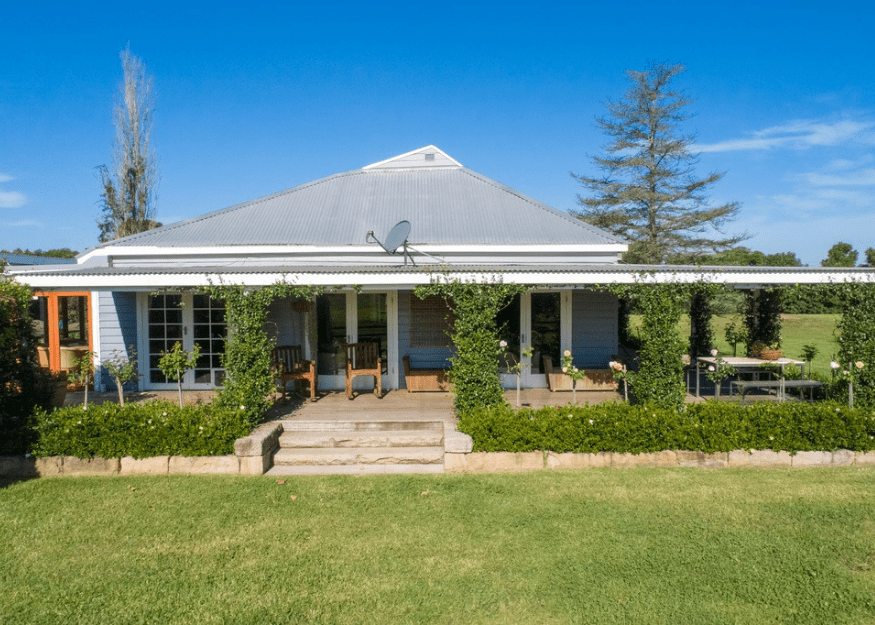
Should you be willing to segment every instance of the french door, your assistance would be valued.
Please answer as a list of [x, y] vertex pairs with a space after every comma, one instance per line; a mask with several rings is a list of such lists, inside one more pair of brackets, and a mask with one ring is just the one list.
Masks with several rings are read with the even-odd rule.
[[[345, 358], [344, 343], [368, 342], [377, 344], [383, 367], [382, 384], [384, 388], [398, 388], [398, 340], [397, 291], [364, 291], [360, 293], [350, 292], [330, 293], [319, 296], [316, 303], [317, 323], [316, 354], [319, 389], [334, 390], [345, 388]], [[355, 379], [355, 387], [369, 388], [371, 381], [367, 377]]]
[[171, 351], [176, 343], [181, 343], [183, 350], [190, 351], [197, 345], [200, 353], [194, 369], [184, 373], [183, 387], [189, 389], [210, 389], [221, 385], [224, 374], [221, 361], [224, 352], [227, 333], [224, 303], [203, 294], [179, 293], [154, 294], [141, 294], [139, 308], [142, 314], [140, 327], [146, 330], [140, 333], [139, 360], [146, 389], [157, 390], [176, 388], [176, 380], [167, 378], [160, 369], [159, 362], [163, 354]]
[[[501, 337], [508, 343], [508, 351], [515, 360], [520, 359], [526, 366], [521, 375], [522, 387], [535, 388], [547, 386], [544, 368], [544, 357], [551, 357], [554, 367], [560, 368], [563, 351], [571, 348], [571, 290], [558, 291], [537, 291], [524, 293], [517, 297], [499, 314], [498, 321], [505, 327]], [[516, 378], [513, 374], [502, 373], [502, 385], [509, 388], [516, 386]], [[521, 356], [523, 351], [530, 348], [532, 356]]]

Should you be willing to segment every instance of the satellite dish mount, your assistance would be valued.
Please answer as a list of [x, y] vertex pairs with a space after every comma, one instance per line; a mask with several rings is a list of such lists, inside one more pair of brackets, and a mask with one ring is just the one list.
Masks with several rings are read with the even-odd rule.
[[379, 241], [375, 236], [373, 231], [369, 231], [366, 236], [366, 242], [376, 242], [389, 254], [393, 255], [398, 253], [398, 249], [403, 248], [401, 253], [404, 257], [404, 264], [407, 265], [408, 258], [413, 265], [416, 265], [409, 253], [408, 248], [408, 237], [410, 232], [411, 226], [409, 221], [403, 220], [394, 225], [385, 238], [384, 242]]

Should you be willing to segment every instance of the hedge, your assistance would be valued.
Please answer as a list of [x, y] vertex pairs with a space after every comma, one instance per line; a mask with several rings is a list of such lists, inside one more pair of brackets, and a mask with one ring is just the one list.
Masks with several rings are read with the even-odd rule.
[[84, 458], [94, 457], [117, 458], [128, 456], [139, 458], [166, 455], [200, 456], [229, 454], [233, 452], [234, 440], [250, 433], [252, 427], [244, 409], [233, 410], [208, 404], [181, 407], [170, 402], [157, 401], [144, 403], [134, 403], [123, 406], [108, 402], [101, 405], [90, 405], [86, 410], [81, 406], [68, 407], [49, 412], [39, 409], [34, 413], [33, 426], [38, 437], [32, 451], [36, 457], [63, 455]]
[[608, 403], [591, 406], [573, 406], [515, 410], [509, 406], [478, 410], [460, 418], [459, 429], [473, 437], [474, 451], [510, 451], [599, 452], [603, 451], [639, 453], [673, 450], [716, 452], [740, 449], [769, 449], [793, 452], [802, 451], [848, 449], [856, 451], [875, 451], [875, 412], [871, 409], [851, 409], [838, 403], [773, 403], [761, 402], [747, 406], [730, 403], [710, 401], [680, 410], [663, 409], [649, 405], [631, 405], [620, 403]]

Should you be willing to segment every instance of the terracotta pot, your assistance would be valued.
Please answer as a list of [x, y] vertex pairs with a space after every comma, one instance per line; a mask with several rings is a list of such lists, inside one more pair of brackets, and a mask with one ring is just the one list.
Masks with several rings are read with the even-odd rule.
[[781, 358], [782, 354], [781, 349], [776, 349], [764, 348], [761, 353], [760, 357], [764, 360], [773, 361]]

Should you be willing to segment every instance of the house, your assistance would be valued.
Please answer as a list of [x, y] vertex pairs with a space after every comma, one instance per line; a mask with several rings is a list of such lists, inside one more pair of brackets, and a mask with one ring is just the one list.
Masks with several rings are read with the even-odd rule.
[[[207, 284], [243, 284], [254, 288], [279, 281], [328, 287], [313, 305], [277, 300], [270, 310], [269, 330], [280, 344], [301, 344], [306, 358], [316, 359], [321, 390], [344, 388], [342, 343], [363, 341], [377, 343], [384, 360], [383, 388], [405, 388], [403, 360], [406, 355], [417, 366], [442, 366], [449, 354], [446, 308], [442, 301], [416, 299], [412, 289], [440, 277], [525, 283], [533, 288], [513, 301], [500, 317], [512, 352], [532, 347], [531, 367], [523, 373], [523, 387], [546, 386], [542, 357], [551, 356], [555, 364], [564, 350], [571, 350], [578, 367], [604, 367], [617, 350], [617, 299], [592, 286], [614, 282], [633, 282], [646, 270], [649, 280], [707, 280], [739, 285], [810, 283], [842, 279], [843, 271], [831, 269], [732, 267], [711, 268], [620, 265], [619, 260], [628, 245], [614, 236], [466, 168], [433, 145], [355, 170], [338, 174], [188, 220], [105, 243], [78, 256], [76, 265], [10, 269], [9, 273], [43, 293], [62, 292], [88, 293], [92, 326], [91, 345], [102, 361], [134, 345], [139, 356], [142, 391], [174, 388], [157, 367], [160, 354], [180, 340], [185, 348], [200, 345], [201, 359], [184, 382], [189, 389], [209, 389], [221, 384], [225, 329], [224, 305], [195, 290]], [[105, 374], [96, 381], [99, 388], [112, 384]]]

